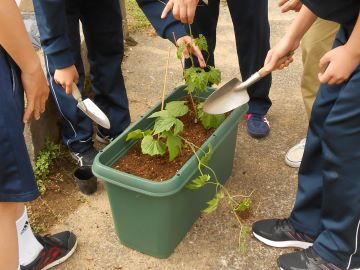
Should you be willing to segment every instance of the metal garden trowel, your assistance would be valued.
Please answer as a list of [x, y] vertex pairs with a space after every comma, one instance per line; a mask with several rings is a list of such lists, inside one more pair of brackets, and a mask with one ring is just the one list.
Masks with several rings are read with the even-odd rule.
[[[258, 71], [248, 78], [246, 81], [242, 82], [238, 79], [234, 78], [228, 82], [218, 89], [208, 97], [204, 104], [204, 111], [209, 114], [220, 114], [228, 112], [242, 105], [247, 103], [249, 100], [249, 96], [247, 90], [248, 86], [249, 87], [266, 76], [271, 73], [263, 67]], [[280, 58], [277, 63], [277, 67], [283, 63], [290, 57], [295, 53], [291, 51], [287, 56]]]
[[110, 129], [110, 123], [108, 117], [99, 108], [93, 101], [88, 98], [84, 99], [83, 101], [82, 96], [76, 84], [74, 83], [73, 82], [72, 89], [72, 93], [73, 97], [78, 101], [77, 107], [82, 111], [90, 118], [95, 122], [101, 126], [107, 129]]

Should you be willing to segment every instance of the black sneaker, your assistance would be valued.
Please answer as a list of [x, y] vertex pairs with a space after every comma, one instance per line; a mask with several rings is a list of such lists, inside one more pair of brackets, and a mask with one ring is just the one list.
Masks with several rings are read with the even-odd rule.
[[74, 160], [78, 163], [79, 167], [88, 166], [92, 166], [94, 160], [96, 155], [98, 154], [98, 151], [93, 147], [83, 153], [70, 152], [71, 155]]
[[286, 254], [281, 255], [278, 259], [278, 265], [281, 270], [338, 270], [346, 270], [341, 268], [340, 268], [332, 263], [326, 261], [320, 257], [312, 247], [298, 252]]
[[41, 236], [36, 236], [37, 240], [43, 245], [43, 249], [35, 260], [31, 263], [25, 266], [20, 266], [20, 270], [44, 270], [49, 269], [67, 260], [74, 252], [76, 248], [77, 244], [77, 238], [73, 233], [68, 231], [64, 231], [53, 235]]
[[261, 220], [253, 224], [252, 228], [253, 234], [257, 239], [266, 244], [270, 246], [277, 247], [292, 247], [305, 249], [313, 245], [314, 239], [307, 235], [301, 232], [295, 230], [288, 219], [270, 219], [268, 220]]

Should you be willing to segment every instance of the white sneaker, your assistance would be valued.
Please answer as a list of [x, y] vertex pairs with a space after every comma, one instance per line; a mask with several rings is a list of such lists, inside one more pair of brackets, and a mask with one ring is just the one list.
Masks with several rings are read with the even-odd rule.
[[285, 162], [288, 166], [296, 168], [300, 167], [303, 155], [306, 142], [306, 138], [305, 138], [301, 140], [300, 143], [294, 146], [290, 149], [289, 150], [285, 156]]

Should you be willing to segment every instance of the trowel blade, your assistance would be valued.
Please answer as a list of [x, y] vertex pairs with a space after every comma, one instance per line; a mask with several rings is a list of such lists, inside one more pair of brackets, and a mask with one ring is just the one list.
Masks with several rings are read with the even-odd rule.
[[249, 96], [246, 89], [238, 88], [241, 82], [238, 78], [234, 78], [222, 86], [213, 93], [208, 97], [204, 104], [204, 111], [209, 114], [222, 114], [230, 111], [242, 105], [247, 103], [249, 100]]
[[77, 107], [82, 111], [90, 118], [95, 122], [101, 126], [107, 129], [110, 129], [110, 123], [108, 118], [103, 112], [93, 101], [88, 98], [77, 104]]

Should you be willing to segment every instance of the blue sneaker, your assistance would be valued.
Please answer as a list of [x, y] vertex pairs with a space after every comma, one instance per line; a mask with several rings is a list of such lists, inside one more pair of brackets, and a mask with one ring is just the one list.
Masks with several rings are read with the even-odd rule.
[[246, 115], [247, 121], [247, 130], [250, 136], [254, 137], [255, 138], [261, 138], [265, 137], [269, 134], [270, 130], [270, 126], [268, 121], [264, 115], [256, 114], [248, 114]]

